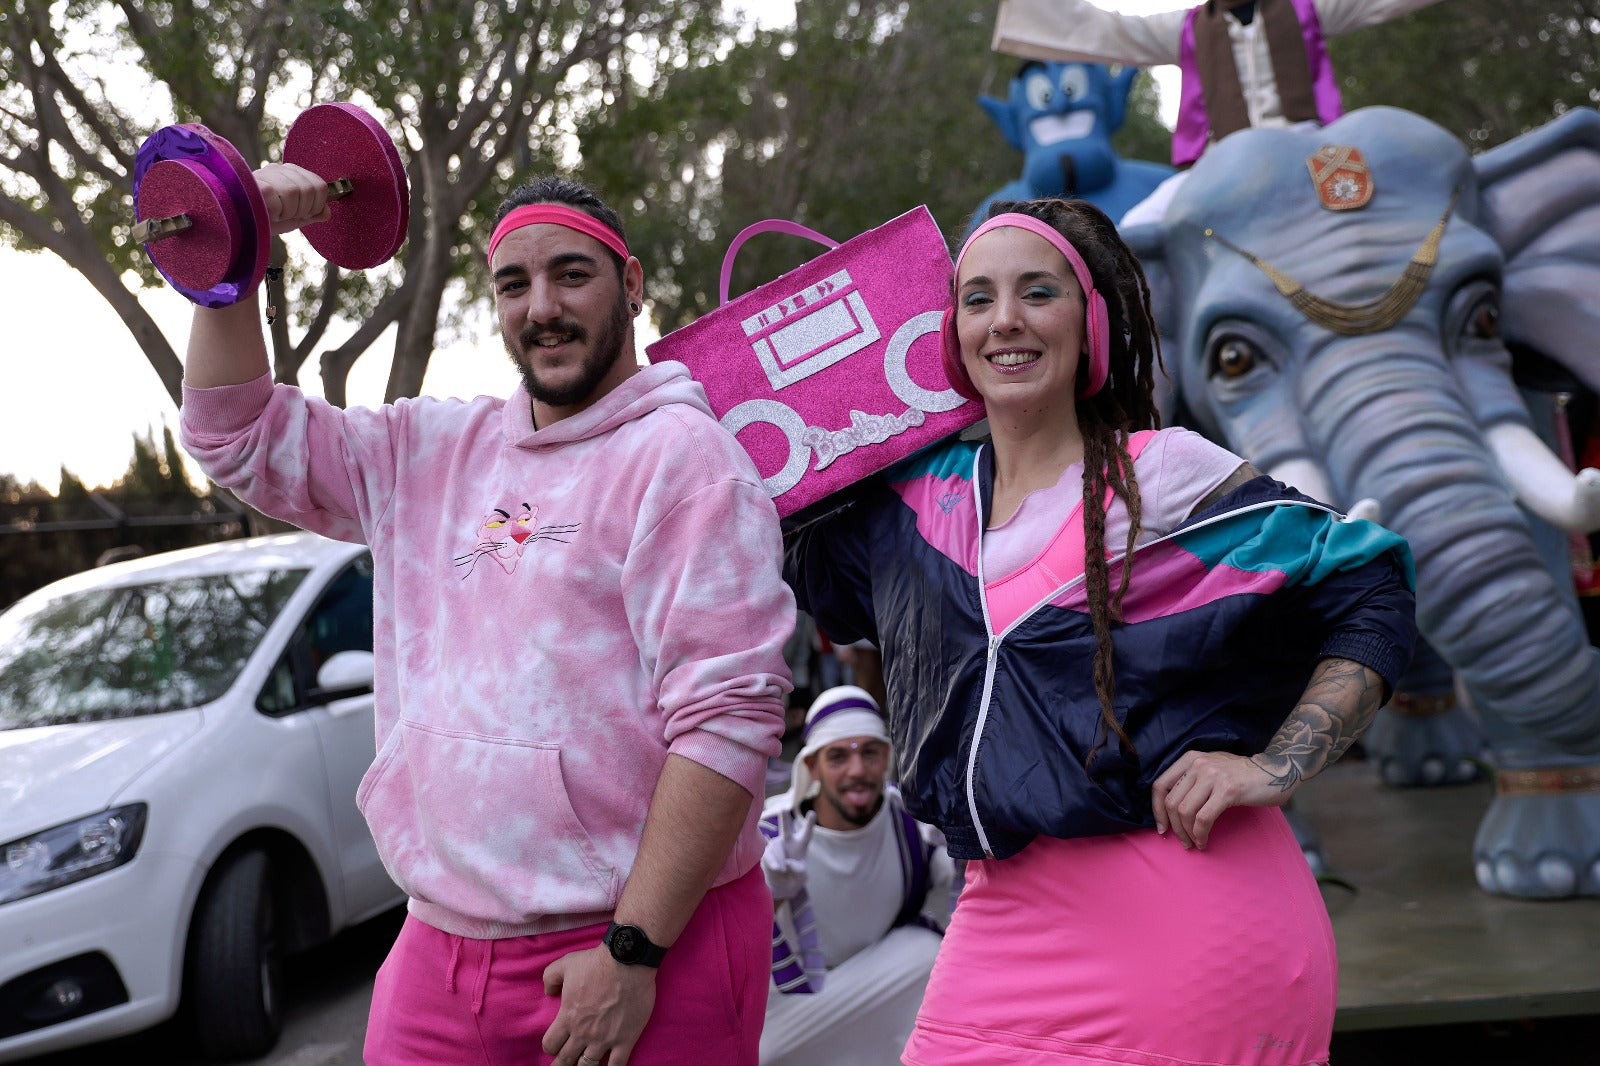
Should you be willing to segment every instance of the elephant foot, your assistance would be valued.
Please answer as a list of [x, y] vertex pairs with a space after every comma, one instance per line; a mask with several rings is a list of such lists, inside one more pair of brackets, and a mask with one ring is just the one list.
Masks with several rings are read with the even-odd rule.
[[1476, 879], [1484, 892], [1530, 899], [1600, 897], [1600, 762], [1544, 768], [1501, 769], [1496, 775], [1496, 795], [1478, 829], [1473, 851]]
[[1291, 804], [1283, 808], [1283, 812], [1299, 844], [1313, 875], [1320, 878], [1328, 872], [1328, 862], [1315, 826]]
[[1380, 711], [1362, 741], [1369, 758], [1375, 763], [1385, 784], [1397, 787], [1426, 787], [1467, 782], [1480, 778], [1487, 744], [1479, 725], [1459, 703], [1453, 691], [1433, 696], [1418, 696], [1398, 691], [1388, 705]]

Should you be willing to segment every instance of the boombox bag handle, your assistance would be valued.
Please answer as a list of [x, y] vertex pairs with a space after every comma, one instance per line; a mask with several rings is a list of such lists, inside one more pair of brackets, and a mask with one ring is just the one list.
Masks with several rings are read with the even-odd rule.
[[740, 231], [729, 245], [721, 270], [719, 285], [719, 306], [728, 304], [733, 261], [738, 251], [749, 238], [764, 232], [774, 232], [807, 238], [825, 246], [831, 250], [839, 247], [839, 243], [826, 236], [797, 223], [780, 219], [768, 219], [753, 223]]

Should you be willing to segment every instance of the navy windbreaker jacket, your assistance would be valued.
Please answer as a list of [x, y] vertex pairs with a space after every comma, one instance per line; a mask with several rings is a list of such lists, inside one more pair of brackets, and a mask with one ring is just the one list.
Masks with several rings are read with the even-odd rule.
[[[1002, 632], [993, 632], [984, 600], [979, 541], [992, 492], [992, 451], [986, 444], [951, 440], [924, 451], [859, 486], [846, 504], [786, 534], [786, 574], [801, 607], [838, 643], [870, 638], [880, 647], [901, 788], [912, 815], [943, 830], [954, 858], [1008, 857], [1040, 834], [1066, 839], [1154, 826], [1149, 794], [1156, 776], [1190, 748], [1253, 755], [1263, 750], [1300, 698], [1319, 659], [1336, 656], [1369, 666], [1393, 689], [1415, 640], [1413, 574], [1405, 540], [1373, 523], [1349, 519], [1265, 476], [1255, 478], [1167, 535], [1137, 547], [1121, 623], [1113, 623], [1116, 712], [1137, 753], [1137, 760], [1111, 734], [1086, 769], [1085, 760], [1101, 738], [1100, 710], [1091, 675], [1095, 644], [1080, 575], [1060, 585]], [[1121, 569], [1113, 556], [1113, 589]]]

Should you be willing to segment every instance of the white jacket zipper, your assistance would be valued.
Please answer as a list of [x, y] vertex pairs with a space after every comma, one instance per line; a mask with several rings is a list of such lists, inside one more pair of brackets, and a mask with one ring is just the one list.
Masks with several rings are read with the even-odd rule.
[[[983, 520], [979, 472], [982, 448], [975, 453], [972, 483], [974, 487], [973, 498], [979, 532], [977, 555], [977, 589], [987, 637], [987, 647], [984, 683], [966, 769], [966, 788], [969, 813], [981, 847], [986, 857], [993, 858], [993, 852], [979, 815], [975, 789], [976, 766], [979, 748], [988, 719], [999, 648], [1006, 636], [1045, 605], [1086, 578], [1081, 574], [1055, 588], [1018, 617], [999, 635], [994, 634], [985, 591], [982, 544]], [[1174, 538], [1218, 523], [1239, 515], [1288, 504], [1319, 510], [1344, 520], [1345, 516], [1331, 507], [1302, 501], [1280, 499], [1248, 505], [1182, 528], [1134, 548], [1135, 554]], [[1120, 563], [1127, 553], [1108, 558], [1108, 567]]]

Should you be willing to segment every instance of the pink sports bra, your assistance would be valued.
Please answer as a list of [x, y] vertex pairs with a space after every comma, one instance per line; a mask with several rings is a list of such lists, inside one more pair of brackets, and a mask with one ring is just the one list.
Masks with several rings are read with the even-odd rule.
[[[1085, 535], [1082, 514], [1083, 502], [1081, 498], [1048, 544], [1027, 564], [1006, 576], [985, 584], [985, 594], [992, 631], [998, 635], [1028, 611], [1049, 597], [1064, 584], [1083, 573], [1085, 566]], [[1136, 460], [1142, 451], [1158, 434], [1154, 429], [1131, 434], [1128, 443], [1129, 458]], [[1110, 503], [1112, 495], [1109, 486], [1106, 491], [1106, 504]]]

